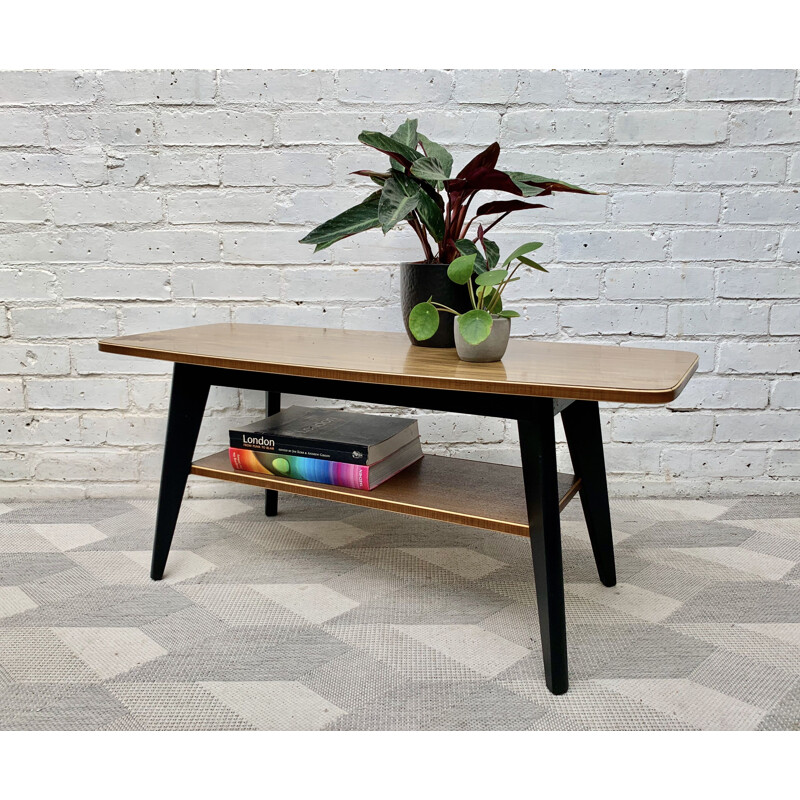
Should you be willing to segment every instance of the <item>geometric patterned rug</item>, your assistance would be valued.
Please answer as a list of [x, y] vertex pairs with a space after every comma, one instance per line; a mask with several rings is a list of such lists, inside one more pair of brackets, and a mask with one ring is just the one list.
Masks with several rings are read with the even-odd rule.
[[569, 693], [555, 697], [544, 686], [530, 550], [528, 539], [282, 494], [278, 518], [263, 517], [263, 493], [255, 489], [251, 498], [185, 500], [163, 582], [148, 580], [155, 502], [111, 500], [0, 505], [0, 730], [385, 730], [640, 730], [800, 729], [800, 497], [690, 500], [611, 499], [619, 585], [606, 589], [597, 578], [579, 502], [571, 503], [562, 516], [570, 677]]

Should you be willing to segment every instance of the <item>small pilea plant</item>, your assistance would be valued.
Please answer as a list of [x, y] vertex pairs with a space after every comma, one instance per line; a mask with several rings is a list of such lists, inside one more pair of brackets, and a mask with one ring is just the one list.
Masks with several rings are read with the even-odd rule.
[[[416, 305], [411, 311], [409, 317], [409, 328], [416, 339], [422, 341], [433, 336], [438, 329], [440, 322], [439, 310], [455, 314], [462, 338], [470, 344], [476, 345], [486, 340], [491, 333], [494, 317], [514, 318], [520, 316], [518, 312], [503, 308], [502, 295], [508, 284], [520, 279], [514, 275], [522, 264], [546, 272], [545, 268], [526, 256], [543, 245], [539, 242], [530, 242], [520, 246], [508, 256], [499, 268], [495, 267], [499, 260], [499, 248], [483, 238], [483, 229], [479, 225], [478, 236], [484, 251], [483, 256], [477, 251], [457, 257], [450, 264], [447, 271], [448, 277], [455, 283], [468, 286], [472, 306], [471, 310], [461, 314], [451, 308], [432, 299]], [[484, 268], [480, 272], [476, 270], [479, 257], [483, 262]]]

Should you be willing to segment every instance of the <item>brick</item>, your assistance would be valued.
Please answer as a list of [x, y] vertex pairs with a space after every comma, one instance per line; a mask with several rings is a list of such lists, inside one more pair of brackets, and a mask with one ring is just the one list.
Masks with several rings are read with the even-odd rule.
[[247, 191], [197, 190], [170, 194], [167, 200], [169, 221], [174, 224], [207, 223], [211, 222], [230, 223], [260, 223], [274, 221], [276, 216], [276, 195], [263, 190]]
[[542, 145], [561, 144], [603, 143], [609, 139], [609, 115], [606, 111], [575, 109], [555, 109], [553, 110], [512, 110], [505, 115], [503, 121], [502, 141], [507, 145], [534, 144]]
[[786, 335], [788, 336], [800, 334], [800, 304], [795, 302], [791, 304], [777, 304], [773, 305], [770, 313], [770, 324], [769, 331], [771, 335]]
[[612, 443], [604, 444], [604, 454], [607, 473], [613, 475], [637, 473], [651, 474], [658, 474], [662, 448], [658, 446], [637, 445], [636, 447], [631, 447], [626, 444], [619, 445]]
[[157, 193], [142, 191], [106, 190], [95, 190], [83, 192], [57, 192], [52, 196], [53, 218], [56, 225], [74, 225], [119, 223], [130, 224], [156, 222], [162, 219], [162, 197]]
[[116, 414], [109, 416], [96, 413], [81, 414], [81, 444], [85, 446], [113, 446], [134, 447], [144, 445], [161, 445], [164, 441], [166, 430], [166, 419], [164, 415], [148, 416], [138, 414], [134, 416], [123, 416]]
[[9, 334], [9, 329], [7, 317], [7, 311], [5, 306], [0, 306], [0, 337], [7, 337]]
[[3, 110], [0, 114], [0, 147], [17, 146], [46, 146], [43, 117], [39, 112], [31, 111]]
[[100, 77], [106, 102], [121, 105], [150, 104], [213, 104], [216, 87], [214, 71], [188, 70], [126, 70], [100, 72]]
[[331, 98], [334, 93], [334, 77], [332, 71], [324, 70], [223, 70], [220, 75], [220, 96], [223, 101], [231, 103], [291, 103], [314, 102]]
[[301, 112], [287, 112], [278, 114], [278, 133], [277, 140], [286, 144], [304, 144], [309, 145], [345, 143], [350, 144], [358, 144], [358, 136], [362, 130], [382, 131], [388, 135], [393, 130], [403, 121], [403, 116], [393, 113], [387, 117], [379, 113], [373, 112], [358, 113], [354, 112], [325, 112], [321, 111]]
[[44, 222], [47, 218], [44, 196], [37, 192], [26, 190], [0, 190], [0, 218], [5, 223], [31, 223]]
[[764, 473], [766, 462], [766, 454], [754, 448], [721, 448], [691, 450], [666, 448], [663, 453], [662, 462], [667, 475], [698, 478], [757, 477]]
[[516, 91], [518, 79], [517, 72], [513, 70], [498, 70], [467, 69], [456, 70], [454, 98], [457, 103], [474, 103], [507, 105], [512, 102]]
[[52, 346], [37, 344], [22, 344], [14, 342], [3, 343], [0, 349], [0, 375], [57, 375], [69, 373], [70, 369], [69, 350], [67, 346]]
[[271, 143], [273, 139], [274, 119], [271, 114], [250, 111], [242, 112], [222, 110], [199, 111], [162, 111], [161, 118], [162, 142], [167, 145], [250, 145], [264, 146]]
[[367, 187], [357, 190], [341, 187], [328, 189], [300, 189], [290, 194], [286, 194], [275, 198], [274, 218], [282, 224], [293, 224], [315, 226], [333, 217], [364, 200], [373, 191]]
[[183, 155], [176, 151], [171, 151], [167, 156], [154, 153], [117, 153], [109, 164], [109, 174], [111, 183], [123, 186], [138, 186], [143, 184], [153, 186], [218, 186], [220, 182], [219, 155]]
[[771, 390], [770, 401], [770, 406], [776, 408], [800, 410], [800, 378], [793, 379], [785, 379], [773, 381]]
[[718, 270], [717, 296], [721, 298], [795, 298], [800, 290], [800, 268], [762, 267], [724, 267]]
[[680, 303], [670, 306], [668, 316], [668, 331], [671, 336], [705, 336], [744, 335], [767, 334], [768, 308], [764, 305], [733, 302], [716, 304], [705, 303], [701, 304]]
[[[402, 312], [398, 305], [386, 306], [350, 307], [344, 308], [342, 327], [347, 330], [358, 330], [396, 332], [402, 332], [404, 328]], [[329, 327], [333, 327], [325, 315], [324, 324]]]
[[24, 409], [25, 404], [22, 378], [0, 378], [0, 409], [5, 410], [17, 410]]
[[11, 313], [12, 328], [15, 337], [28, 339], [55, 338], [95, 338], [103, 336], [115, 336], [118, 332], [115, 309], [95, 306], [82, 307], [46, 307], [12, 308]]
[[719, 218], [720, 202], [720, 194], [716, 192], [684, 192], [660, 191], [656, 192], [615, 193], [612, 201], [613, 221], [623, 224], [687, 224], [696, 225], [717, 223]]
[[784, 234], [780, 250], [780, 255], [783, 260], [795, 263], [800, 263], [800, 231], [790, 231]]
[[453, 90], [453, 75], [442, 70], [360, 70], [339, 70], [338, 75], [337, 96], [343, 103], [415, 103], [444, 103], [449, 100]]
[[788, 477], [795, 478], [800, 476], [800, 450], [795, 446], [788, 448], [773, 448], [769, 461], [769, 470], [768, 475], [776, 477]]
[[718, 371], [722, 374], [780, 374], [800, 372], [800, 344], [785, 342], [737, 342], [723, 342], [720, 347]]
[[680, 184], [772, 184], [782, 182], [786, 169], [786, 156], [782, 153], [754, 151], [731, 151], [680, 153], [676, 156], [675, 168], [675, 183]]
[[154, 113], [148, 108], [138, 110], [95, 113], [69, 113], [46, 117], [49, 144], [53, 148], [64, 151], [72, 151], [84, 149], [89, 146], [112, 145], [116, 147], [153, 145], [157, 143]]
[[214, 262], [219, 261], [219, 236], [216, 232], [201, 230], [158, 230], [156, 231], [115, 231], [111, 233], [110, 244], [110, 260], [115, 262], [137, 264], [161, 263]]
[[607, 197], [595, 195], [584, 195], [572, 193], [559, 193], [553, 196], [542, 198], [545, 209], [525, 210], [513, 214], [502, 222], [503, 228], [537, 228], [542, 225], [551, 225], [589, 223], [604, 223], [606, 219]]
[[59, 271], [58, 278], [64, 299], [81, 300], [168, 300], [170, 296], [170, 276], [168, 270], [153, 268], [138, 269], [103, 266], [95, 268], [76, 268]]
[[283, 270], [284, 288], [285, 295], [295, 300], [330, 301], [342, 300], [359, 301], [373, 301], [390, 295], [391, 272], [384, 268], [340, 268], [327, 267], [323, 268], [288, 268]]
[[117, 409], [126, 408], [128, 404], [127, 380], [115, 378], [66, 378], [51, 380], [35, 379], [31, 378], [26, 381], [28, 404], [31, 409]]
[[592, 152], [568, 152], [561, 157], [561, 169], [567, 180], [583, 185], [590, 184], [592, 188], [608, 185], [666, 185], [671, 182], [674, 158], [672, 154], [660, 152], [631, 152], [596, 151]]
[[520, 317], [512, 320], [511, 327], [511, 336], [515, 338], [520, 337], [532, 337], [558, 334], [560, 330], [557, 305], [548, 303], [526, 303], [522, 304], [512, 303], [505, 304], [519, 313]]
[[789, 169], [788, 180], [791, 183], [800, 183], [800, 153], [797, 153], [792, 157]]
[[797, 432], [800, 427], [800, 413], [788, 411], [771, 410], [765, 413], [719, 414], [716, 419], [715, 441], [724, 442], [795, 441], [797, 437]]
[[154, 305], [140, 304], [125, 305], [121, 310], [121, 333], [129, 334], [183, 327], [230, 322], [230, 312], [228, 308], [215, 306], [181, 305], [170, 303], [163, 303]]
[[502, 419], [485, 417], [477, 418], [467, 417], [463, 415], [442, 413], [434, 414], [419, 414], [420, 437], [423, 443], [470, 443], [475, 442], [486, 443], [503, 441], [505, 432], [505, 425]]
[[0, 105], [79, 105], [91, 103], [96, 97], [96, 84], [92, 74], [72, 71], [38, 70], [22, 70], [20, 71], [4, 71], [0, 88]]
[[429, 138], [449, 147], [461, 145], [480, 146], [481, 149], [498, 140], [500, 135], [500, 110], [472, 110], [467, 117], [462, 113], [427, 110], [423, 109], [413, 115], [419, 119], [419, 130]]
[[243, 268], [195, 268], [176, 268], [173, 272], [172, 282], [175, 299], [194, 298], [217, 300], [223, 292], [225, 300], [249, 300], [262, 301], [279, 299], [281, 294], [281, 270], [267, 267]]
[[520, 281], [509, 284], [503, 295], [504, 300], [512, 301], [524, 299], [594, 299], [599, 297], [601, 268], [552, 266], [547, 274], [524, 267], [519, 270], [516, 277], [520, 277]]
[[55, 277], [52, 272], [27, 268], [23, 269], [0, 269], [0, 296], [7, 301], [25, 301], [52, 300], [55, 296]]
[[226, 153], [222, 156], [221, 171], [223, 184], [230, 186], [271, 186], [278, 185], [289, 186], [293, 185], [322, 186], [331, 184], [331, 164], [329, 156], [323, 153], [294, 151]]
[[575, 102], [598, 103], [660, 103], [673, 101], [680, 95], [682, 88], [682, 76], [679, 70], [647, 70], [621, 69], [619, 70], [593, 70], [571, 71], [570, 76], [570, 95]]
[[260, 305], [239, 306], [233, 309], [233, 321], [238, 323], [255, 324], [285, 325], [307, 327], [326, 327], [338, 329], [342, 329], [343, 310], [341, 306], [329, 303], [319, 304], [312, 304], [300, 301], [284, 305]]
[[22, 446], [39, 445], [56, 446], [79, 442], [80, 434], [78, 415], [70, 414], [64, 415], [36, 412], [10, 412], [0, 416], [0, 445]]
[[560, 320], [562, 329], [568, 334], [577, 336], [607, 334], [652, 335], [664, 335], [666, 328], [667, 306], [655, 304], [626, 305], [618, 304], [600, 306], [596, 304], [576, 305], [562, 305], [560, 309]]
[[731, 144], [791, 144], [800, 142], [800, 115], [796, 109], [787, 108], [735, 112], [732, 117], [731, 132]]
[[126, 451], [107, 452], [93, 448], [90, 452], [57, 451], [45, 454], [38, 454], [35, 458], [35, 476], [37, 480], [50, 481], [101, 481], [116, 482], [137, 480], [139, 475], [137, 459]]
[[615, 414], [611, 422], [612, 440], [619, 442], [707, 442], [711, 440], [714, 427], [714, 416], [699, 413], [685, 414], [660, 410], [651, 412], [645, 411], [626, 414]]
[[795, 224], [800, 223], [800, 190], [770, 190], [759, 192], [731, 192], [726, 194], [725, 223], [772, 224]]
[[59, 154], [17, 153], [12, 154], [0, 152], [0, 185], [63, 186], [92, 186], [101, 185], [107, 181], [107, 173], [105, 157], [100, 154], [78, 155], [71, 156]]
[[232, 232], [222, 232], [222, 243], [223, 261], [230, 263], [259, 264], [303, 264], [311, 262], [328, 262], [331, 258], [329, 249], [315, 255], [313, 247], [298, 242], [306, 232], [279, 230], [244, 230]]
[[28, 456], [28, 454], [12, 452], [2, 452], [0, 455], [0, 481], [20, 481], [32, 477], [32, 461]]
[[666, 247], [667, 237], [662, 233], [654, 233], [635, 231], [589, 231], [585, 232], [565, 232], [557, 235], [558, 259], [569, 262], [658, 261], [666, 259]]
[[777, 254], [779, 233], [765, 230], [679, 230], [672, 234], [672, 254], [675, 259], [683, 261], [704, 260], [750, 261], [757, 260], [774, 260]]
[[692, 101], [778, 100], [791, 100], [793, 96], [795, 76], [795, 70], [751, 69], [700, 69], [688, 71], [686, 79], [686, 99]]
[[676, 299], [695, 299], [712, 298], [714, 291], [714, 269], [704, 267], [691, 267], [679, 264], [671, 266], [659, 267], [650, 266], [646, 267], [622, 268], [608, 267], [605, 272], [606, 297], [611, 300]]
[[632, 144], [712, 144], [724, 141], [727, 134], [727, 112], [722, 110], [673, 109], [675, 110], [636, 110], [620, 112], [616, 117], [614, 140], [621, 143]]
[[567, 92], [566, 77], [564, 73], [553, 70], [520, 70], [516, 101], [521, 104], [538, 104], [553, 105], [561, 103], [567, 100]]
[[669, 404], [669, 408], [679, 410], [710, 409], [761, 409], [766, 407], [769, 394], [769, 384], [767, 380], [739, 378], [702, 377], [693, 377], [678, 399]]
[[105, 260], [106, 251], [106, 239], [103, 231], [83, 230], [81, 231], [51, 231], [34, 233], [30, 232], [0, 235], [0, 261], [10, 263], [33, 263], [37, 264], [51, 262], [97, 262]]
[[120, 358], [117, 354], [100, 352], [96, 342], [83, 340], [70, 343], [73, 368], [78, 375], [99, 375], [104, 378], [113, 375], [163, 375], [172, 373], [172, 362], [144, 358], [128, 357]]

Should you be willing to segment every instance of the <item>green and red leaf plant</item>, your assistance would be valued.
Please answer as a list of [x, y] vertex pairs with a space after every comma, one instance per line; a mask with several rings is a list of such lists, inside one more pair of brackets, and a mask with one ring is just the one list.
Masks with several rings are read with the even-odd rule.
[[[452, 178], [453, 157], [445, 148], [417, 132], [417, 120], [408, 119], [390, 136], [380, 132], [364, 131], [358, 137], [360, 142], [387, 155], [390, 160], [388, 171], [358, 170], [353, 173], [368, 178], [380, 188], [360, 203], [315, 228], [299, 241], [315, 246], [315, 252], [325, 249], [345, 238], [378, 227], [385, 233], [404, 221], [408, 223], [422, 245], [424, 263], [450, 264], [461, 255], [476, 254], [475, 270], [478, 274], [492, 268], [497, 246], [484, 235], [511, 213], [548, 207], [539, 203], [530, 203], [519, 199], [492, 201], [479, 206], [473, 216], [469, 218], [469, 209], [478, 193], [483, 191], [502, 192], [524, 198], [549, 196], [557, 192], [595, 193], [569, 183], [528, 173], [498, 170], [497, 165], [501, 148], [496, 141], [476, 156]], [[479, 227], [471, 239], [471, 229], [478, 217], [496, 217], [485, 227]], [[484, 253], [480, 253], [476, 245], [480, 239]]]

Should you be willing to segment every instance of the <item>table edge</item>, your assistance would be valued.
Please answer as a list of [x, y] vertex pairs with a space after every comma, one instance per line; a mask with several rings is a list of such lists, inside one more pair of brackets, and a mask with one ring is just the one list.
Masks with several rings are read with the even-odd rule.
[[102, 352], [193, 365], [271, 374], [407, 387], [506, 395], [604, 401], [653, 405], [669, 403], [678, 397], [698, 367], [699, 355], [692, 353], [694, 361], [674, 386], [656, 390], [640, 389], [610, 389], [606, 387], [578, 386], [555, 386], [547, 384], [523, 384], [500, 381], [457, 378], [443, 378], [355, 372], [326, 367], [313, 367], [212, 357], [120, 343], [110, 339], [98, 340], [98, 349]]

